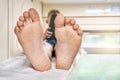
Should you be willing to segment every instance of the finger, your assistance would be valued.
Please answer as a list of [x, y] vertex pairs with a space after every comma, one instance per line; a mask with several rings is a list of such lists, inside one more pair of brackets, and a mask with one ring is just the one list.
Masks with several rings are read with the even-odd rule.
[[52, 36], [53, 35], [47, 34], [46, 35], [47, 38]]
[[51, 34], [53, 33], [49, 31], [48, 30], [46, 34]]
[[52, 28], [50, 27], [48, 27], [48, 30]]
[[51, 27], [49, 27], [45, 30], [47, 31], [51, 29]]

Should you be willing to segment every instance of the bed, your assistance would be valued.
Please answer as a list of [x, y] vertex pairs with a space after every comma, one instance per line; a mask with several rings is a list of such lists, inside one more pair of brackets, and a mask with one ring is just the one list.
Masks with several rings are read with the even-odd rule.
[[[39, 72], [33, 69], [31, 65], [24, 55], [23, 56], [15, 57], [16, 58], [11, 58], [7, 60], [1, 61], [0, 64], [0, 80], [67, 80], [65, 79], [66, 77], [68, 72], [64, 70], [55, 69], [55, 67], [52, 68], [54, 69], [47, 71], [43, 72]], [[53, 61], [53, 66], [55, 65], [54, 62], [54, 58]]]
[[76, 57], [72, 66], [69, 71], [57, 69], [55, 69], [55, 58], [52, 58], [52, 69], [48, 71], [42, 72], [37, 71], [33, 69], [32, 65], [30, 63], [27, 59], [25, 55], [24, 54], [20, 56], [14, 57], [6, 60], [0, 61], [0, 80], [66, 80], [68, 76], [68, 74], [74, 67], [77, 63], [77, 62], [80, 58], [80, 54], [83, 54], [87, 52], [83, 49], [79, 49], [78, 53]]
[[86, 54], [82, 55], [77, 55], [77, 56], [73, 64], [73, 65], [69, 71], [62, 70], [56, 69], [55, 69], [54, 65], [55, 67], [54, 57], [52, 61], [53, 69], [48, 71], [43, 72], [39, 72], [33, 69], [30, 63], [26, 58], [25, 55], [20, 56], [13, 58], [7, 59], [9, 60], [0, 61], [0, 80], [120, 80], [120, 55], [107, 55], [89, 54]]

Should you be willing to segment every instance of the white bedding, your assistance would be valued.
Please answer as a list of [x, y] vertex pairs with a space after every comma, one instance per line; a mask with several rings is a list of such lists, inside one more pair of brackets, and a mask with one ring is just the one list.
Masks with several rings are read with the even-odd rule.
[[[33, 69], [31, 65], [24, 55], [22, 56], [21, 56], [9, 59], [4, 61], [0, 61], [0, 80], [66, 80], [66, 79], [68, 72], [68, 71], [61, 70], [53, 68], [52, 70], [47, 71], [43, 72], [39, 72]], [[53, 61], [53, 65], [54, 67], [54, 63]]]

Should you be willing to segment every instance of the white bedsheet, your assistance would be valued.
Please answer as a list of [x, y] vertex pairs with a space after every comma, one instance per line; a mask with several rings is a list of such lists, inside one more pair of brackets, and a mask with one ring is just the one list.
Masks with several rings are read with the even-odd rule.
[[[68, 71], [61, 70], [53, 68], [52, 70], [47, 71], [43, 72], [39, 72], [33, 69], [31, 65], [24, 55], [22, 56], [21, 56], [13, 58], [7, 59], [9, 60], [0, 61], [0, 80], [66, 80], [66, 79], [68, 72]], [[54, 66], [54, 61], [53, 64]]]

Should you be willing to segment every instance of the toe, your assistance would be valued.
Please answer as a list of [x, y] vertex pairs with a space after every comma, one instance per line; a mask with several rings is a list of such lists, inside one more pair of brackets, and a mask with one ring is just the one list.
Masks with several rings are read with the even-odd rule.
[[30, 22], [30, 16], [28, 12], [26, 10], [23, 14], [24, 18], [26, 22]]
[[29, 9], [29, 11], [30, 17], [33, 22], [38, 21], [40, 21], [39, 15], [37, 11], [34, 9], [33, 8]]
[[19, 19], [20, 21], [24, 22], [25, 20], [26, 19], [22, 16], [20, 16]]
[[71, 19], [69, 17], [65, 17], [65, 25], [71, 25], [70, 21], [71, 23]]
[[71, 26], [75, 25], [76, 23], [75, 19], [71, 19], [71, 23], [70, 21]]
[[83, 32], [81, 28], [79, 28], [78, 31], [78, 35], [82, 36]]
[[14, 31], [16, 35], [18, 35], [20, 31], [19, 27], [17, 26], [15, 26]]
[[21, 21], [17, 21], [17, 25], [20, 30], [23, 28], [23, 24], [25, 24]]
[[17, 26], [22, 27], [23, 27], [23, 24], [25, 24], [21, 21], [17, 21]]
[[78, 30], [79, 29], [79, 25], [77, 24], [76, 23], [73, 27], [74, 30]]
[[55, 27], [58, 28], [64, 27], [65, 19], [64, 20], [64, 15], [60, 14], [59, 13], [55, 19]]

